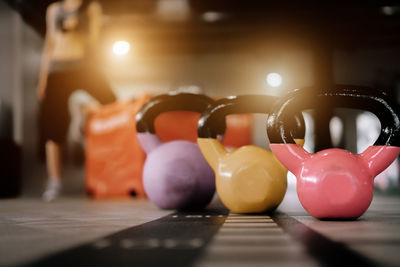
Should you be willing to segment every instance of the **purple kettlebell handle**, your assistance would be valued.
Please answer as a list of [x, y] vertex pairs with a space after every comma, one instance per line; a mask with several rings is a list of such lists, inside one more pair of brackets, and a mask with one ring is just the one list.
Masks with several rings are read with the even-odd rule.
[[149, 100], [140, 110], [136, 116], [136, 128], [138, 133], [151, 133], [155, 134], [154, 122], [157, 116], [163, 113], [170, 111], [176, 111], [180, 110], [185, 111], [191, 111], [201, 113], [210, 105], [215, 101], [209, 97], [205, 95], [185, 93], [181, 93], [179, 94], [166, 94], [157, 96]]

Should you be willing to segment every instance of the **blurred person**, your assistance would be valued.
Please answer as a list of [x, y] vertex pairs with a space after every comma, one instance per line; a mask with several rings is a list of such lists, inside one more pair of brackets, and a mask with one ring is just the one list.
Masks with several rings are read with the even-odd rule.
[[115, 101], [115, 97], [104, 76], [98, 67], [102, 64], [96, 61], [96, 45], [100, 32], [102, 17], [102, 8], [99, 2], [83, 0], [63, 0], [49, 5], [46, 12], [46, 33], [38, 84], [38, 96], [40, 101], [39, 120], [40, 144], [45, 147], [46, 164], [48, 177], [43, 199], [49, 202], [59, 195], [61, 188], [61, 145], [65, 142], [70, 120], [70, 115], [68, 109], [68, 100], [72, 92], [78, 89], [85, 90], [97, 100], [86, 109], [89, 113], [97, 109], [99, 105]]

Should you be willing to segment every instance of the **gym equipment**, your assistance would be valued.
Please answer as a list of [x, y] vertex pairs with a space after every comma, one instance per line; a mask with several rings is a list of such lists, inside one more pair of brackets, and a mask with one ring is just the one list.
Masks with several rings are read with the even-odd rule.
[[[249, 113], [268, 113], [271, 107], [277, 98], [265, 95], [243, 95], [218, 100], [203, 113], [199, 122], [198, 135], [199, 137], [197, 141], [200, 149], [209, 164], [216, 174], [216, 187], [218, 195], [225, 206], [232, 211], [238, 213], [252, 213], [269, 211], [274, 209], [279, 205], [283, 198], [286, 191], [287, 185], [286, 177], [287, 171], [283, 166], [275, 157], [272, 152], [260, 147], [249, 145], [243, 146], [231, 152], [227, 152], [218, 139], [218, 134], [223, 133], [225, 129], [225, 117], [230, 114]], [[293, 136], [300, 139], [297, 140], [298, 144], [303, 145], [304, 141], [304, 121], [302, 116], [296, 116], [295, 125], [293, 132]]]
[[0, 180], [0, 198], [7, 198], [16, 197], [20, 195], [22, 187], [21, 171], [22, 153], [21, 145], [17, 143], [13, 140], [13, 132], [12, 111], [11, 106], [1, 99], [0, 100], [0, 167], [0, 171], [1, 175]]
[[0, 198], [7, 198], [16, 197], [20, 195], [22, 187], [21, 171], [22, 151], [21, 146], [11, 139], [4, 139], [0, 138], [0, 171], [1, 175], [0, 180]]
[[185, 93], [179, 94], [161, 95], [153, 98], [145, 104], [136, 116], [136, 121], [137, 135], [140, 142], [147, 155], [143, 170], [143, 182], [145, 190], [150, 200], [159, 207], [165, 209], [195, 209], [205, 207], [211, 200], [215, 191], [215, 181], [214, 174], [203, 157], [196, 143], [184, 140], [177, 140], [163, 143], [157, 135], [154, 128], [154, 120], [159, 114], [170, 111], [189, 111], [201, 113], [214, 101], [210, 98], [204, 95], [200, 95]]
[[147, 95], [142, 95], [132, 101], [117, 102], [103, 106], [91, 116], [90, 116], [86, 125], [86, 172], [85, 176], [86, 190], [88, 194], [95, 198], [131, 196], [145, 197], [145, 194], [142, 182], [142, 171], [145, 160], [145, 155], [136, 136], [136, 130], [134, 118], [138, 111], [150, 97]]
[[[355, 219], [362, 215], [368, 208], [373, 198], [373, 181], [376, 176], [391, 164], [400, 152], [400, 140], [399, 136], [400, 126], [399, 107], [388, 99], [385, 93], [369, 88], [353, 86], [338, 85], [317, 94], [315, 88], [305, 88], [289, 93], [279, 101], [273, 109], [268, 119], [267, 126], [267, 132], [271, 143], [270, 147], [276, 156], [297, 178], [297, 192], [301, 203], [311, 216], [321, 219]], [[340, 107], [366, 110], [372, 112], [381, 120], [381, 133], [375, 144], [369, 147], [362, 154], [354, 154], [346, 150], [334, 148], [320, 151], [314, 154], [309, 153], [300, 146], [296, 144], [291, 136], [289, 122], [294, 114], [305, 109], [315, 108], [316, 105], [321, 103], [335, 107]]]

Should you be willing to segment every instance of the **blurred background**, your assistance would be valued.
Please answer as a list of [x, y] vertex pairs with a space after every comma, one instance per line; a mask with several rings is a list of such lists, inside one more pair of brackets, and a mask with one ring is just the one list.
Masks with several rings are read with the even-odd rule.
[[[102, 64], [113, 90], [119, 99], [133, 99], [144, 93], [155, 95], [175, 90], [192, 90], [218, 97], [250, 93], [279, 95], [296, 88], [313, 85], [325, 86], [334, 83], [372, 86], [384, 90], [400, 102], [400, 4], [395, 1], [334, 1], [327, 3], [309, 1], [199, 0], [99, 0], [103, 8], [102, 29], [96, 53]], [[44, 36], [46, 7], [54, 1], [46, 0], [1, 0], [0, 5], [0, 128], [1, 138], [12, 138], [21, 150], [21, 168], [22, 194], [38, 196], [43, 188], [46, 176], [44, 164], [38, 159], [37, 132], [37, 121], [38, 103], [36, 92]], [[346, 109], [330, 110], [322, 107], [318, 110], [305, 112], [307, 127], [306, 149], [316, 151], [333, 146], [346, 148], [353, 152], [360, 152], [374, 142], [379, 133], [379, 120], [370, 113]], [[72, 129], [70, 133], [70, 144], [65, 153], [65, 192], [83, 194], [84, 168], [83, 136]], [[399, 167], [396, 161], [376, 182], [378, 188], [386, 192], [399, 188]], [[265, 116], [257, 115], [253, 122], [252, 142], [267, 147], [265, 132]], [[78, 93], [72, 97], [71, 113], [75, 102], [86, 101], [87, 95]]]

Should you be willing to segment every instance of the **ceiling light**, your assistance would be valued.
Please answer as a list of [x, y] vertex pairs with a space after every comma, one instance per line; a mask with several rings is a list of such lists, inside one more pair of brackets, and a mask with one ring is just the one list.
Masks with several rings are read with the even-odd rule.
[[276, 73], [269, 73], [266, 77], [267, 84], [272, 87], [279, 87], [282, 83], [282, 76], [280, 74]]
[[130, 44], [126, 41], [116, 41], [113, 45], [112, 50], [115, 55], [120, 56], [126, 55], [130, 50]]

